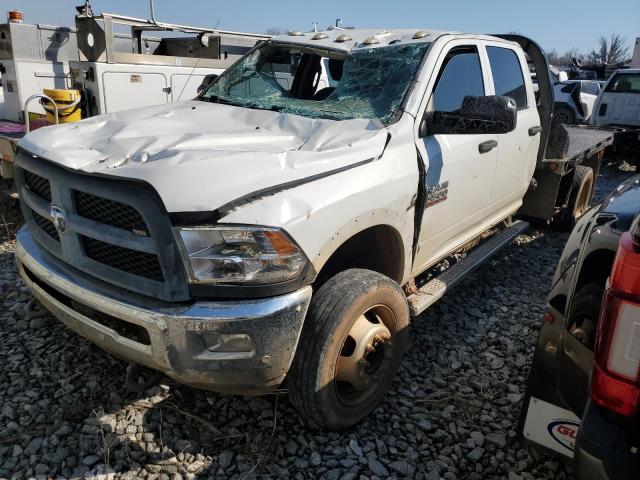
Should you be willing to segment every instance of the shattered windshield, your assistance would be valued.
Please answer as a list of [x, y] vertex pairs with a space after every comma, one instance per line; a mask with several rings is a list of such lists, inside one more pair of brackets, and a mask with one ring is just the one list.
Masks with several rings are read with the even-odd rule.
[[313, 49], [291, 45], [267, 43], [255, 50], [222, 74], [199, 99], [251, 108], [289, 113], [314, 118], [324, 118], [343, 120], [360, 118], [377, 119], [384, 124], [392, 123], [397, 114], [429, 44], [424, 42], [363, 49], [348, 53]]

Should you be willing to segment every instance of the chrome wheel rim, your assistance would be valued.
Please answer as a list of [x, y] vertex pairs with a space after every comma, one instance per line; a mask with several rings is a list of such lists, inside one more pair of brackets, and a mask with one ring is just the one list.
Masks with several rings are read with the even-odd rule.
[[334, 375], [334, 383], [337, 396], [341, 402], [347, 405], [358, 404], [373, 394], [379, 387], [388, 373], [392, 363], [395, 316], [389, 307], [382, 305], [376, 305], [360, 315], [352, 325], [343, 341], [337, 360]]

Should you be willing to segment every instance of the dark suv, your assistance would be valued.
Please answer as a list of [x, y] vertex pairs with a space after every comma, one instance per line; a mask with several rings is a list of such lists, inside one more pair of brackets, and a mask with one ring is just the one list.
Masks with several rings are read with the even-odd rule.
[[608, 198], [585, 214], [575, 227], [565, 248], [556, 271], [536, 349], [523, 408], [519, 431], [523, 438], [574, 458], [577, 479], [640, 480], [640, 255], [640, 176], [635, 176], [620, 185]]

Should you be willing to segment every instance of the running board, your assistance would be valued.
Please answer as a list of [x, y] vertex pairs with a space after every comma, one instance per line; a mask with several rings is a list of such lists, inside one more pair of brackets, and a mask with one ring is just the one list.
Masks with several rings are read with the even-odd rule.
[[411, 316], [417, 316], [432, 305], [444, 295], [447, 289], [452, 287], [502, 249], [508, 245], [519, 235], [529, 227], [529, 223], [522, 221], [516, 221], [500, 233], [487, 240], [467, 254], [467, 256], [421, 287], [418, 292], [410, 295], [408, 300]]

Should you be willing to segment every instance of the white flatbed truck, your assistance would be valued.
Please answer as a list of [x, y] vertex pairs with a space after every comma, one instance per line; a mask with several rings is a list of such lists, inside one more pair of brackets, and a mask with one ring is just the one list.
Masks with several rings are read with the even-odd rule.
[[[285, 382], [292, 402], [308, 422], [325, 428], [342, 429], [359, 422], [380, 402], [392, 382], [408, 343], [410, 322], [458, 282], [528, 227], [519, 215], [567, 228], [588, 208], [603, 150], [611, 141], [611, 133], [594, 129], [566, 128], [552, 122], [553, 94], [544, 53], [533, 41], [519, 36], [493, 36], [424, 30], [350, 30], [335, 28], [320, 32], [294, 32], [262, 42], [220, 76], [193, 101], [114, 113], [71, 124], [38, 129], [21, 140], [15, 168], [25, 224], [14, 247], [20, 273], [37, 300], [69, 327], [111, 353], [127, 360], [136, 372], [142, 365], [186, 384], [220, 392], [254, 394], [269, 392]], [[319, 87], [324, 64], [334, 85]], [[537, 73], [537, 93], [531, 81], [530, 67]]]

